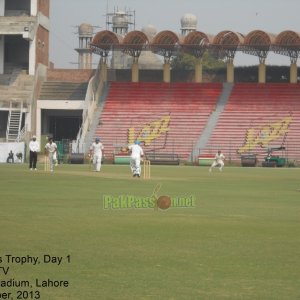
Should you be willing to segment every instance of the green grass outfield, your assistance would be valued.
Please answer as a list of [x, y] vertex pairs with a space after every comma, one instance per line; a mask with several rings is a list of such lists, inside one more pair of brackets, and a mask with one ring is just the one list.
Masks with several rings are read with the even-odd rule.
[[[40, 291], [40, 299], [104, 300], [109, 299], [181, 299], [185, 300], [198, 299], [262, 299], [295, 300], [300, 299], [300, 191], [300, 169], [246, 168], [225, 168], [221, 174], [217, 168], [211, 175], [206, 167], [152, 166], [152, 180], [131, 178], [128, 166], [104, 165], [100, 173], [91, 172], [88, 165], [59, 165], [52, 175], [41, 170], [29, 171], [26, 165], [11, 165], [1, 164], [0, 171], [0, 280], [7, 282], [11, 279], [29, 283], [30, 287], [0, 287], [0, 294], [11, 293], [10, 299], [36, 299]], [[147, 208], [103, 210], [102, 195], [134, 195], [138, 197], [151, 196], [158, 184], [162, 186], [157, 194], [177, 197], [194, 195], [196, 206], [192, 208], [171, 208], [164, 211]], [[69, 287], [36, 287], [36, 280], [40, 283], [47, 279], [68, 281]], [[38, 264], [21, 264], [7, 261], [12, 257], [38, 257]], [[44, 260], [44, 255], [63, 258], [61, 264], [54, 258], [52, 264]], [[17, 294], [17, 290], [26, 292]]]

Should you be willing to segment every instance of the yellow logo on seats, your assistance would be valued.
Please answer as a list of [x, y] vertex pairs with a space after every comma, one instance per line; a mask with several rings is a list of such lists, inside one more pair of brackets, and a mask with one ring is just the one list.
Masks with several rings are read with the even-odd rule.
[[274, 141], [279, 138], [285, 136], [289, 130], [289, 126], [292, 120], [292, 116], [288, 116], [277, 122], [271, 123], [273, 124], [263, 126], [261, 129], [257, 128], [249, 128], [246, 133], [245, 140], [245, 144], [236, 152], [243, 153], [254, 149], [258, 146], [263, 147], [267, 147], [270, 142]]
[[163, 134], [169, 131], [170, 114], [166, 116], [164, 116], [159, 119], [153, 121], [148, 124], [144, 124], [138, 134], [137, 135], [136, 131], [134, 127], [128, 129], [128, 143], [131, 144], [136, 140], [143, 142], [146, 146], [151, 144], [153, 140], [157, 139], [158, 138]]

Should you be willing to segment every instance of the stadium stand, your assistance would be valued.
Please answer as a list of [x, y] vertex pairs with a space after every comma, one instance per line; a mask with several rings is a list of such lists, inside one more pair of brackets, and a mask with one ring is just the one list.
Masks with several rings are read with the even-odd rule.
[[201, 152], [210, 153], [216, 149], [220, 148], [227, 152], [232, 160], [240, 160], [241, 154], [251, 153], [255, 153], [260, 161], [266, 156], [267, 149], [274, 147], [285, 146], [288, 158], [294, 160], [300, 160], [300, 153], [299, 149], [300, 145], [300, 84], [278, 83], [257, 84], [251, 83], [237, 83], [234, 87], [225, 109], [221, 115], [206, 148]]
[[85, 98], [87, 87], [87, 83], [67, 82], [49, 81], [45, 81], [42, 86], [39, 98], [41, 100], [84, 100]]
[[146, 153], [151, 153], [155, 152], [164, 153], [174, 153], [178, 155], [180, 159], [186, 160], [189, 156], [196, 142], [204, 127], [211, 112], [215, 109], [217, 101], [222, 89], [222, 83], [165, 83], [143, 82], [138, 83], [120, 82], [113, 82], [110, 87], [104, 108], [99, 120], [99, 124], [95, 132], [95, 136], [100, 136], [105, 147], [105, 153], [106, 157], [110, 156], [119, 146], [123, 146], [138, 139], [144, 142], [144, 148]]
[[33, 83], [34, 79], [33, 76], [28, 75], [23, 73], [23, 71], [18, 68], [14, 66], [6, 67], [7, 74], [0, 74], [0, 107], [7, 105], [13, 98], [15, 101], [22, 102], [23, 100], [24, 104], [28, 104], [30, 99], [33, 92]]

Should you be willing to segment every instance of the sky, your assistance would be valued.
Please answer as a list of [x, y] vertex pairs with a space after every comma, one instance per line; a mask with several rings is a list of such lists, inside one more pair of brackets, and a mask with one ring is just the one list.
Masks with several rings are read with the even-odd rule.
[[[105, 16], [107, 12], [111, 14], [115, 10], [126, 10], [135, 11], [135, 29], [139, 30], [145, 26], [151, 24], [159, 31], [170, 30], [180, 34], [180, 20], [185, 13], [190, 13], [198, 17], [197, 30], [210, 34], [215, 35], [224, 30], [239, 32], [245, 35], [254, 30], [259, 29], [276, 35], [285, 30], [300, 32], [300, 0], [210, 0], [206, 1], [200, 0], [78, 0], [50, 0], [50, 59], [54, 64], [56, 68], [77, 68], [78, 54], [74, 49], [78, 46], [78, 26], [83, 23], [88, 23], [94, 26], [95, 32], [107, 29]], [[234, 61], [234, 65], [258, 65], [258, 58], [247, 54], [237, 53]], [[290, 61], [288, 57], [280, 55], [269, 53], [265, 64], [284, 65], [289, 65]], [[99, 56], [95, 55], [93, 59], [95, 65], [99, 60]]]

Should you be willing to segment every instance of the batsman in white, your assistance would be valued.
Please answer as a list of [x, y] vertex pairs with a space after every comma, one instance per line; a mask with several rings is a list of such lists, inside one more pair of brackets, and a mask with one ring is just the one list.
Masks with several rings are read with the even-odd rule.
[[131, 151], [130, 165], [133, 176], [134, 177], [140, 177], [141, 171], [141, 165], [140, 167], [141, 162], [141, 158], [143, 158], [144, 154], [142, 147], [140, 145], [140, 141], [134, 141], [136, 142], [132, 145], [129, 145], [128, 147], [129, 151]]
[[224, 166], [224, 163], [225, 157], [221, 151], [222, 150], [218, 150], [218, 153], [215, 155], [215, 159], [212, 164], [209, 170], [211, 173], [212, 169], [212, 168], [220, 166], [219, 167], [219, 169], [221, 172]]
[[53, 163], [56, 165], [54, 166], [58, 166], [58, 157], [57, 159], [58, 155], [58, 151], [56, 151], [53, 155]]
[[100, 142], [100, 138], [98, 137], [96, 137], [95, 140], [92, 145], [90, 149], [90, 154], [93, 159], [93, 161], [94, 171], [99, 172], [100, 172], [101, 166], [102, 157], [102, 153], [104, 149], [104, 147], [102, 143]]
[[50, 169], [51, 172], [53, 172], [54, 158], [53, 160], [54, 154], [55, 154], [57, 150], [57, 146], [56, 143], [53, 142], [53, 138], [51, 137], [48, 138], [48, 142], [45, 146], [45, 155], [48, 154]]

